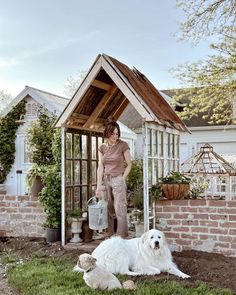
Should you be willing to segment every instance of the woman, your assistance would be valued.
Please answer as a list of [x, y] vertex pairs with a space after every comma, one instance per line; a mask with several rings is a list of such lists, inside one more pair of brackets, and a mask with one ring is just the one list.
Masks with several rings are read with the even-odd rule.
[[120, 128], [117, 122], [113, 121], [112, 119], [108, 119], [108, 123], [104, 131], [105, 142], [99, 148], [98, 155], [99, 153], [99, 160], [97, 174], [97, 188], [96, 193], [97, 197], [102, 197], [102, 184], [104, 183], [108, 201], [108, 236], [114, 235], [114, 213], [116, 214], [117, 222], [117, 229], [116, 233], [122, 237], [126, 237], [128, 233], [127, 218], [127, 206], [126, 185], [125, 181], [131, 169], [131, 158], [128, 144], [120, 139]]

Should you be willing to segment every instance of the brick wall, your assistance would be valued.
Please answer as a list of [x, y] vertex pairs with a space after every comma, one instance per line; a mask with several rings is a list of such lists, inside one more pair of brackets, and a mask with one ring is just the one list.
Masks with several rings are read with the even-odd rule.
[[45, 237], [45, 231], [42, 226], [45, 216], [37, 198], [33, 198], [32, 196], [12, 196], [6, 195], [6, 192], [0, 191], [0, 236], [19, 237], [19, 236], [38, 237]]
[[157, 228], [161, 229], [165, 234], [171, 249], [176, 251], [189, 250], [193, 249], [208, 252], [221, 253], [227, 256], [236, 256], [236, 200], [232, 201], [214, 200], [176, 200], [168, 201], [158, 201], [156, 205], [156, 210]]

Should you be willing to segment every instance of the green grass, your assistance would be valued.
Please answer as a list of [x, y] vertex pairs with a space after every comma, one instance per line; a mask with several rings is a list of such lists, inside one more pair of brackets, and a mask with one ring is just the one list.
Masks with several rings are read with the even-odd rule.
[[[24, 264], [18, 265], [11, 268], [8, 273], [8, 277], [10, 284], [17, 288], [21, 293], [23, 295], [72, 295], [107, 294], [107, 291], [91, 290], [84, 282], [81, 273], [76, 273], [72, 271], [73, 265], [70, 261], [63, 259], [56, 259], [34, 258], [32, 260]], [[138, 282], [138, 286], [136, 291], [120, 290], [114, 290], [109, 292], [108, 294], [126, 294], [149, 295], [230, 295], [234, 294], [230, 290], [222, 289], [213, 289], [204, 284], [200, 284], [193, 288], [188, 287], [183, 284], [177, 283], [173, 281], [168, 281], [154, 282], [150, 280]], [[126, 276], [118, 276], [122, 281], [126, 280]]]

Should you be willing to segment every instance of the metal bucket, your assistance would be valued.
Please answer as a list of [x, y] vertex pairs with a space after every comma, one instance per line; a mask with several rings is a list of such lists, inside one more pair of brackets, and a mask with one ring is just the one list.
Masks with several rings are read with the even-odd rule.
[[108, 205], [106, 201], [102, 200], [97, 201], [96, 197], [92, 197], [92, 198], [88, 200], [88, 212], [89, 228], [93, 230], [103, 230], [107, 228], [108, 228]]

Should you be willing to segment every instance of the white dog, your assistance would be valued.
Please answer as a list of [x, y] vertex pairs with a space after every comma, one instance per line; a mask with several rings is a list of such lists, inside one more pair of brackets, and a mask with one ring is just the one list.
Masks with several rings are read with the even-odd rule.
[[[79, 272], [83, 271], [84, 273], [83, 277], [86, 284], [93, 289], [106, 290], [119, 289], [123, 288], [119, 280], [110, 272], [101, 268], [96, 265], [96, 258], [93, 257], [89, 254], [85, 253], [85, 254], [80, 255], [76, 266], [74, 267], [74, 271], [78, 271]], [[133, 281], [127, 281], [122, 285], [126, 289], [135, 289], [135, 286]]]
[[190, 276], [180, 271], [172, 260], [172, 256], [167, 244], [163, 232], [153, 229], [145, 233], [140, 238], [128, 239], [123, 239], [119, 237], [114, 237], [104, 241], [93, 251], [92, 256], [97, 259], [97, 265], [110, 272], [131, 275], [154, 275], [159, 274], [162, 272], [167, 272], [183, 278], [189, 278]]

